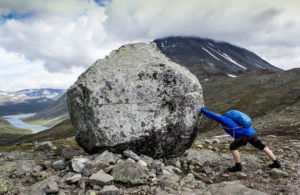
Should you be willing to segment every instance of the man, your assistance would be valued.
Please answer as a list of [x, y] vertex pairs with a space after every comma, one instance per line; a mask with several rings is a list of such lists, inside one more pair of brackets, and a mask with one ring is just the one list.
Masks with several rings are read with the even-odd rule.
[[280, 168], [281, 166], [279, 162], [274, 155], [272, 151], [261, 142], [256, 135], [256, 133], [254, 129], [249, 127], [250, 128], [243, 128], [237, 123], [230, 118], [226, 116], [222, 116], [209, 111], [202, 107], [201, 111], [205, 116], [222, 124], [222, 126], [226, 133], [227, 133], [234, 138], [234, 141], [231, 143], [230, 148], [231, 151], [236, 164], [232, 167], [228, 168], [227, 170], [231, 172], [235, 172], [242, 171], [242, 166], [240, 160], [240, 155], [238, 150], [237, 149], [241, 146], [245, 146], [248, 142], [252, 145], [260, 150], [265, 152], [273, 161], [273, 163], [269, 165], [268, 166], [268, 167], [273, 168]]

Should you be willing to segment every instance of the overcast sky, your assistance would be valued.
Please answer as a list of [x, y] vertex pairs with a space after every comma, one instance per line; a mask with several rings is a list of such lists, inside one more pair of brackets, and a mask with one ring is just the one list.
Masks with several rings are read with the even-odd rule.
[[275, 66], [285, 69], [300, 67], [300, 15], [299, 11], [300, 5], [300, 0], [243, 0], [148, 0], [23, 0], [0, 0], [0, 90], [7, 90], [12, 91], [27, 88], [40, 88], [44, 87], [57, 88], [68, 88], [84, 70], [96, 60], [104, 57], [112, 50], [128, 42], [149, 41], [158, 38], [169, 36], [180, 35], [204, 37], [227, 42], [243, 47], [254, 52]]

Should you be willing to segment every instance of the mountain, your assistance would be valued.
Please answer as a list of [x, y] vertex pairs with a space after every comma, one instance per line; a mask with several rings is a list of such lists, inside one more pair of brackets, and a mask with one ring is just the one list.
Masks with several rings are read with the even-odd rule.
[[67, 105], [67, 95], [66, 93], [62, 96], [56, 101], [40, 112], [33, 116], [27, 118], [21, 119], [25, 122], [31, 124], [37, 124], [50, 127], [55, 125], [64, 120], [69, 119], [69, 117]]
[[282, 70], [272, 65], [258, 56], [254, 53], [243, 48], [224, 42], [218, 42], [211, 39], [205, 39], [193, 37], [167, 37], [169, 38], [156, 39], [154, 41], [162, 52], [173, 61], [186, 67], [197, 76], [200, 81], [213, 77], [224, 76], [234, 77], [253, 70], [262, 70], [260, 69], [272, 70], [278, 72], [282, 71]]
[[0, 91], [0, 116], [9, 115], [38, 112], [44, 109], [54, 102], [54, 100], [48, 98], [42, 97], [29, 97], [22, 93], [18, 92], [14, 92]]
[[[270, 64], [252, 52], [225, 42], [218, 42], [210, 39], [206, 39], [191, 37], [167, 37], [169, 38], [158, 39], [154, 40], [160, 50], [168, 57], [172, 60], [186, 67], [195, 74], [202, 84], [207, 79], [215, 79], [221, 76], [234, 77], [255, 70], [269, 70], [275, 72], [282, 72], [282, 70]], [[23, 120], [29, 123], [50, 126], [57, 124], [59, 122], [69, 118], [67, 112], [66, 97], [60, 99], [55, 103], [36, 115]], [[65, 110], [65, 113], [61, 112]]]
[[61, 97], [65, 92], [66, 94], [66, 89], [55, 89], [47, 88], [44, 88], [40, 89], [26, 89], [18, 91], [17, 92], [25, 94], [26, 96], [33, 97], [43, 97], [51, 99], [56, 100]]
[[[206, 108], [214, 112], [224, 115], [228, 110], [237, 109], [248, 114], [253, 119], [255, 119], [255, 128], [264, 129], [260, 132], [268, 132], [272, 134], [279, 133], [292, 134], [296, 136], [300, 136], [300, 134], [296, 132], [300, 130], [300, 76], [300, 68], [297, 68], [282, 72], [276, 72], [269, 70], [258, 70], [243, 74], [235, 78], [223, 77], [200, 83], [202, 84]], [[203, 130], [211, 130], [218, 125], [212, 122], [208, 119], [204, 118], [201, 128]]]

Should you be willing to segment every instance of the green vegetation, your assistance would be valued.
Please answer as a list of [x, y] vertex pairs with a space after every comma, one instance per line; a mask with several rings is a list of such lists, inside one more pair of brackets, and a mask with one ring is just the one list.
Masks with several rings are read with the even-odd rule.
[[55, 126], [50, 129], [45, 130], [35, 134], [27, 135], [20, 137], [17, 141], [17, 143], [33, 143], [37, 141], [39, 142], [44, 141], [51, 140], [55, 140], [62, 139], [74, 136], [75, 134], [73, 127], [70, 120], [66, 120], [62, 122]]
[[6, 145], [13, 142], [20, 137], [21, 137], [25, 135], [32, 134], [32, 131], [28, 129], [24, 129], [13, 127], [9, 122], [2, 118], [0, 118], [0, 146], [5, 145]]
[[[222, 77], [206, 82], [202, 82], [205, 104], [207, 109], [223, 115], [229, 110], [236, 109], [246, 113], [253, 119], [263, 116], [271, 112], [277, 113], [289, 106], [296, 104], [300, 99], [300, 77], [298, 76], [300, 73], [300, 69], [294, 69], [283, 72], [274, 72], [265, 70], [249, 72], [235, 78]], [[203, 117], [200, 131], [208, 131], [215, 128], [219, 124], [213, 123], [205, 117]]]
[[2, 118], [0, 118], [0, 135], [5, 134], [31, 134], [32, 132], [32, 131], [28, 129], [24, 129], [13, 127], [9, 122]]
[[[0, 146], [19, 145], [23, 143], [29, 143], [40, 142], [50, 140], [56, 140], [63, 139], [74, 136], [75, 134], [73, 127], [70, 120], [66, 120], [61, 123], [51, 128], [41, 132], [34, 134], [1, 134], [0, 142]], [[30, 145], [26, 145], [25, 149], [30, 149]], [[21, 149], [22, 151], [22, 148], [18, 148]]]

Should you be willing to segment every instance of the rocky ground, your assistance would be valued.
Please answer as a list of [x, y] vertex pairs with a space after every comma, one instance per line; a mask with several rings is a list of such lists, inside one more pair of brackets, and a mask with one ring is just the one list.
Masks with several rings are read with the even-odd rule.
[[72, 139], [21, 145], [12, 147], [0, 148], [0, 169], [1, 173], [0, 182], [0, 194], [110, 194], [227, 194], [300, 194], [300, 146], [299, 137], [295, 136], [269, 135], [260, 135], [262, 141], [272, 149], [283, 165], [283, 169], [268, 169], [267, 164], [272, 162], [262, 153], [251, 146], [242, 147], [241, 152], [241, 157], [244, 169], [242, 173], [230, 173], [226, 171], [227, 167], [232, 166], [234, 162], [228, 149], [232, 138], [225, 136], [221, 130], [212, 132], [200, 134], [192, 146], [183, 156], [172, 159], [153, 159], [145, 155], [137, 155], [130, 151], [126, 151], [122, 154], [116, 154], [106, 151], [100, 154], [88, 155], [81, 150]]

